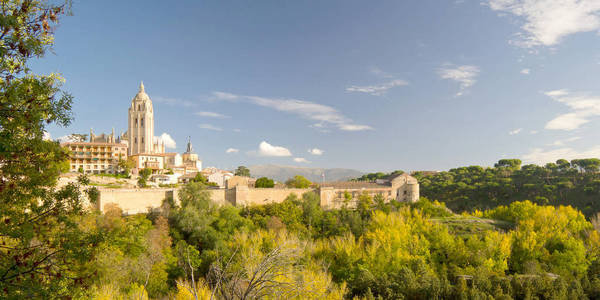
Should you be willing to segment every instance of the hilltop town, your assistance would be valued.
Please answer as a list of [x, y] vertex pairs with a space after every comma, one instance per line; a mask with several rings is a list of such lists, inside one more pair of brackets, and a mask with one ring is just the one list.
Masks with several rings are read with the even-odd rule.
[[168, 198], [178, 200], [178, 189], [184, 184], [194, 181], [201, 181], [208, 185], [211, 198], [215, 203], [227, 203], [242, 206], [283, 202], [290, 195], [302, 196], [305, 192], [315, 192], [320, 195], [321, 207], [328, 209], [339, 208], [345, 205], [355, 207], [359, 196], [365, 193], [372, 197], [378, 196], [387, 201], [416, 202], [419, 198], [419, 185], [415, 178], [407, 174], [399, 174], [378, 180], [353, 182], [323, 182], [301, 186], [289, 186], [279, 184], [268, 187], [256, 186], [257, 179], [251, 177], [248, 169], [242, 166], [235, 171], [223, 170], [213, 167], [202, 168], [202, 161], [194, 150], [191, 139], [188, 139], [185, 153], [167, 152], [164, 142], [154, 136], [154, 109], [152, 101], [141, 82], [137, 93], [132, 99], [128, 111], [127, 130], [119, 135], [115, 135], [114, 128], [110, 134], [95, 134], [91, 128], [87, 142], [82, 135], [72, 136], [70, 140], [60, 144], [70, 151], [69, 173], [63, 175], [63, 182], [72, 182], [77, 178], [76, 174], [86, 174], [92, 178], [91, 184], [99, 188], [99, 198], [95, 205], [102, 212], [107, 205], [116, 205], [128, 214], [143, 213], [160, 207], [163, 201]]

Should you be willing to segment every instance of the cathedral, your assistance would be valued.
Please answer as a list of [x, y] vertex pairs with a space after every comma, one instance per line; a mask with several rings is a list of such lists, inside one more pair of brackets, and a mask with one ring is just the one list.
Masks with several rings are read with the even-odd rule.
[[114, 128], [110, 135], [106, 134], [95, 135], [92, 129], [90, 129], [89, 143], [125, 143], [128, 147], [128, 156], [139, 154], [160, 154], [165, 153], [165, 147], [164, 142], [154, 137], [154, 118], [152, 101], [145, 91], [143, 83], [141, 81], [138, 93], [134, 97], [131, 102], [128, 112], [128, 124], [127, 131], [119, 137], [115, 137]]
[[96, 135], [91, 128], [88, 142], [80, 141], [63, 143], [64, 147], [69, 147], [73, 153], [71, 164], [71, 171], [82, 170], [86, 173], [96, 174], [101, 173], [115, 173], [118, 169], [118, 161], [128, 159], [134, 162], [134, 172], [147, 167], [156, 175], [164, 172], [184, 174], [202, 171], [202, 162], [194, 152], [189, 138], [186, 151], [182, 156], [178, 153], [165, 151], [165, 142], [154, 136], [154, 117], [152, 101], [146, 92], [142, 81], [137, 93], [132, 99], [128, 110], [127, 131], [119, 136], [115, 135], [114, 127], [111, 134], [103, 134]]
[[154, 120], [153, 107], [151, 99], [145, 92], [143, 82], [141, 82], [138, 92], [132, 100], [131, 105], [128, 111], [128, 129], [125, 135], [128, 142], [129, 155], [142, 154], [156, 154], [165, 153], [165, 149], [164, 142], [154, 138]]

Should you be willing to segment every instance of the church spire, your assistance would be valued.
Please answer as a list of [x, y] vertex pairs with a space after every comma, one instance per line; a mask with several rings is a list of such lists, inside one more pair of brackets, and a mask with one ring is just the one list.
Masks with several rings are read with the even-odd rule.
[[141, 93], [145, 93], [145, 91], [143, 82], [142, 80], [140, 84], [139, 91]]
[[192, 153], [193, 151], [193, 149], [191, 141], [191, 136], [188, 136], [188, 141], [187, 146], [186, 153]]

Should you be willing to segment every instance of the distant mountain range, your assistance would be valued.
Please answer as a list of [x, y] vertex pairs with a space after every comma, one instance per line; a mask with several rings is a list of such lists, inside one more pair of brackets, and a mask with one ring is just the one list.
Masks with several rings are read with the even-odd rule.
[[284, 182], [288, 179], [296, 175], [301, 175], [314, 182], [321, 182], [323, 179], [322, 175], [325, 174], [324, 181], [343, 181], [361, 176], [366, 173], [360, 171], [351, 169], [335, 168], [328, 169], [322, 168], [315, 168], [291, 166], [273, 165], [257, 165], [249, 167], [252, 177], [258, 178], [261, 177], [268, 177], [280, 182]]

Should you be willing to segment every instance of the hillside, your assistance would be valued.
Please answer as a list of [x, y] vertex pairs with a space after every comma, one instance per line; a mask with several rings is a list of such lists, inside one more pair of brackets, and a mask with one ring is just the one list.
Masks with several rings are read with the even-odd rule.
[[364, 173], [360, 171], [351, 169], [335, 168], [328, 169], [322, 168], [315, 168], [291, 166], [275, 165], [267, 164], [269, 165], [257, 165], [249, 167], [252, 176], [257, 178], [260, 177], [267, 177], [272, 178], [278, 181], [283, 182], [296, 175], [301, 175], [314, 182], [321, 182], [323, 179], [321, 174], [325, 174], [325, 181], [339, 181], [359, 177]]
[[493, 167], [486, 168], [479, 166], [458, 167], [444, 172], [426, 174], [417, 172], [413, 175], [419, 180], [421, 196], [446, 203], [449, 208], [457, 212], [491, 209], [501, 205], [507, 205], [515, 201], [529, 200], [539, 205], [570, 205], [580, 210], [588, 217], [600, 212], [600, 159], [578, 159], [570, 161], [562, 160], [542, 166], [532, 164], [521, 166], [521, 161], [516, 159], [510, 160], [501, 160]]

